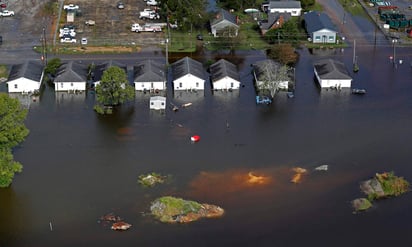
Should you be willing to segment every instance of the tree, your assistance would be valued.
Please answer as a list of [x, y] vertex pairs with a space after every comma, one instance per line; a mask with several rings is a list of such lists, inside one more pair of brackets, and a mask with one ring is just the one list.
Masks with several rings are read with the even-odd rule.
[[291, 42], [295, 42], [299, 40], [301, 36], [301, 35], [299, 31], [298, 25], [295, 19], [291, 19], [283, 24], [282, 27], [274, 29], [269, 30], [264, 36], [266, 40], [270, 43]]
[[[96, 87], [97, 102], [106, 107], [111, 107], [116, 106], [125, 102], [133, 99], [135, 94], [134, 88], [130, 85], [129, 85], [126, 73], [123, 69], [117, 66], [112, 66], [104, 71], [100, 83]], [[100, 110], [95, 108], [98, 112]]]
[[290, 81], [289, 74], [289, 67], [286, 65], [281, 65], [277, 63], [272, 60], [265, 60], [265, 61], [255, 66], [258, 76], [258, 81], [261, 82], [256, 85], [258, 91], [261, 92], [268, 91], [271, 97], [273, 98], [279, 90], [279, 86], [280, 82], [286, 81]]
[[29, 134], [29, 130], [25, 127], [24, 122], [27, 115], [27, 110], [23, 108], [18, 100], [11, 98], [6, 94], [0, 92], [0, 187], [8, 187], [12, 182], [15, 172], [22, 172], [22, 165], [19, 163], [13, 160], [12, 149], [20, 143], [24, 141], [25, 137]]
[[273, 45], [268, 51], [268, 56], [272, 59], [276, 60], [285, 65], [292, 65], [296, 63], [298, 58], [298, 54], [296, 53], [295, 48], [290, 44], [287, 43], [283, 44]]
[[50, 60], [49, 60], [46, 67], [45, 68], [44, 72], [46, 73], [44, 74], [48, 74], [55, 75], [57, 71], [57, 70], [61, 65], [62, 64], [60, 58], [54, 58]]
[[189, 30], [201, 28], [209, 21], [209, 19], [205, 11], [206, 7], [206, 1], [202, 0], [170, 0], [166, 1], [161, 1], [160, 8], [163, 14], [167, 16], [170, 22], [177, 22], [182, 30]]

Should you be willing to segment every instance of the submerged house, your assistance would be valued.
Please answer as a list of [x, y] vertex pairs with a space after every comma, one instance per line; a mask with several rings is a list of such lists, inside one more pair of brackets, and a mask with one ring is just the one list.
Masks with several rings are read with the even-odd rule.
[[220, 9], [218, 13], [214, 16], [216, 17], [210, 21], [211, 31], [214, 37], [219, 37], [223, 36], [236, 37], [238, 34], [239, 28], [240, 28], [237, 22], [237, 17], [227, 11], [223, 9]]
[[201, 63], [189, 57], [185, 57], [172, 64], [173, 86], [174, 90], [204, 90], [205, 84], [205, 78], [204, 69]]
[[335, 27], [329, 17], [325, 14], [320, 12], [315, 11], [311, 11], [304, 14], [304, 18], [305, 28], [309, 36], [313, 43], [336, 43], [336, 37], [337, 31]]
[[152, 60], [145, 60], [138, 63], [134, 68], [134, 80], [135, 90], [140, 91], [151, 91], [166, 90], [166, 76], [167, 74], [165, 64], [159, 63]]
[[166, 97], [160, 96], [152, 96], [154, 97], [150, 97], [149, 105], [150, 109], [158, 110], [162, 110], [166, 109]]
[[314, 64], [314, 72], [318, 82], [321, 88], [350, 88], [351, 86], [352, 78], [349, 74], [345, 66], [342, 62], [331, 59], [324, 59], [319, 61]]
[[44, 69], [43, 65], [39, 62], [35, 61], [27, 61], [22, 64], [13, 65], [9, 74], [8, 81], [7, 80], [8, 90], [9, 93], [32, 93], [39, 90], [43, 79], [44, 73]]
[[210, 66], [210, 70], [212, 86], [214, 90], [224, 90], [239, 89], [240, 85], [240, 78], [236, 65], [235, 65], [224, 59], [220, 59], [220, 60]]
[[70, 92], [81, 91], [86, 91], [86, 85], [87, 81], [88, 67], [83, 64], [71, 61], [61, 65], [54, 80], [55, 91], [66, 91]]

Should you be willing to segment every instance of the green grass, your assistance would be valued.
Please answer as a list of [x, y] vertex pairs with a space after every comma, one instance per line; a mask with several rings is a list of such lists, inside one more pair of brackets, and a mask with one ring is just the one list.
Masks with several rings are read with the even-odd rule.
[[7, 78], [8, 76], [8, 69], [6, 65], [0, 65], [0, 78]]
[[347, 12], [354, 16], [366, 16], [365, 10], [363, 8], [360, 3], [356, 0], [338, 0], [339, 2]]
[[317, 2], [315, 2], [315, 4], [307, 8], [305, 11], [323, 11], [323, 9], [324, 9], [322, 5]]
[[[169, 52], [195, 52], [196, 50], [197, 41], [196, 36], [199, 33], [191, 33], [173, 30], [171, 33], [169, 42], [168, 47]], [[207, 39], [207, 36], [205, 36], [205, 39]]]

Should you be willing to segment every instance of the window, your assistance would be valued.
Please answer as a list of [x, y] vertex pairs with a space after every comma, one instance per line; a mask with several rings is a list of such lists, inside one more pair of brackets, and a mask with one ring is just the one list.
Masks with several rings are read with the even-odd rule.
[[73, 87], [73, 83], [69, 84], [72, 86], [70, 87]]
[[64, 87], [64, 83], [61, 83], [61, 88], [63, 88]]
[[180, 87], [182, 87], [182, 83], [180, 81], [179, 86]]
[[161, 102], [161, 105], [164, 106], [166, 104], [163, 102]]
[[329, 36], [329, 41], [334, 41], [334, 36]]
[[17, 89], [18, 88], [18, 84], [14, 84], [14, 88]]
[[233, 88], [234, 87], [234, 83], [232, 82], [231, 81], [230, 87]]
[[199, 82], [196, 82], [196, 87], [199, 87]]
[[321, 39], [320, 36], [315, 36], [315, 40], [320, 40]]
[[154, 102], [150, 102], [150, 103], [153, 107], [154, 103]]

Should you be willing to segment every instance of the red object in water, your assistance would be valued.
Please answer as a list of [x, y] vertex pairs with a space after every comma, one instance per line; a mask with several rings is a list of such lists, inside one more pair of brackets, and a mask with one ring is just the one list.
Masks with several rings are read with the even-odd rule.
[[191, 141], [194, 142], [198, 142], [200, 140], [200, 136], [196, 135], [192, 136], [191, 137]]

